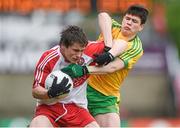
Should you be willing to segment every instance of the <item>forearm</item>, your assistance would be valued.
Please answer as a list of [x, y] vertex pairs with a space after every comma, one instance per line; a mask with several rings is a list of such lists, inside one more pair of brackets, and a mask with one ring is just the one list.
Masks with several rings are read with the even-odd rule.
[[113, 44], [112, 39], [112, 31], [111, 33], [112, 29], [111, 31], [112, 26], [112, 22], [111, 18], [107, 13], [103, 12], [99, 14], [98, 17], [99, 26], [104, 38], [105, 45], [109, 47], [112, 47], [112, 42]]
[[111, 62], [107, 65], [103, 66], [87, 66], [88, 70], [90, 74], [103, 74], [112, 73], [121, 69], [124, 68], [124, 63], [121, 59], [117, 58], [115, 60]]
[[111, 49], [108, 51], [115, 57], [117, 57], [118, 56], [125, 51], [126, 51], [126, 50], [128, 46], [127, 42], [123, 40], [119, 39], [117, 40], [113, 40], [113, 45]]
[[37, 99], [49, 99], [49, 97], [47, 93], [48, 90], [40, 86], [39, 86], [35, 88], [33, 88], [32, 93], [33, 97]]

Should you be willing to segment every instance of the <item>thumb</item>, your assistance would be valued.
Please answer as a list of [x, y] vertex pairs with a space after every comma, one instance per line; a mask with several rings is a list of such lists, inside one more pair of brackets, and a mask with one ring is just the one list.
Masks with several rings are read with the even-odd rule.
[[54, 77], [52, 85], [56, 84], [57, 82], [57, 76], [55, 76], [55, 79]]
[[100, 55], [98, 54], [96, 54], [96, 53], [92, 55], [96, 58]]

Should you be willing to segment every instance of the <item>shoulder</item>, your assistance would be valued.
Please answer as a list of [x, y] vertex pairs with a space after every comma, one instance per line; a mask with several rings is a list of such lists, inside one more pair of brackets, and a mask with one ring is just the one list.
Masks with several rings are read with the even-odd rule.
[[131, 48], [134, 49], [136, 49], [143, 50], [142, 43], [141, 39], [137, 36], [131, 41], [130, 41], [132, 44]]
[[56, 46], [55, 46], [50, 49], [45, 51], [42, 55], [43, 57], [56, 55], [59, 54], [60, 47], [58, 45]]
[[97, 54], [102, 52], [104, 48], [104, 42], [102, 41], [89, 41], [87, 46], [84, 51], [85, 54], [89, 56], [93, 56], [93, 54]]
[[103, 49], [104, 47], [104, 41], [89, 41], [87, 47], [85, 48], [85, 52], [91, 51], [94, 50], [96, 51], [98, 49]]
[[139, 58], [143, 55], [143, 50], [142, 43], [139, 37], [137, 35], [134, 39], [128, 42], [128, 47], [127, 51], [126, 51], [118, 57], [120, 58], [124, 61], [125, 65], [125, 67], [132, 67], [132, 65], [136, 63]]
[[117, 37], [116, 38], [118, 37], [116, 36], [120, 34], [121, 26], [118, 22], [113, 19], [112, 20], [112, 34], [113, 38]]
[[115, 28], [113, 27], [117, 28], [121, 28], [121, 26], [116, 20], [112, 19], [112, 27]]
[[128, 47], [127, 54], [128, 57], [133, 58], [140, 55], [143, 51], [142, 43], [139, 37], [137, 35], [133, 40], [128, 43]]
[[46, 63], [55, 58], [59, 58], [60, 57], [59, 54], [60, 47], [58, 46], [56, 46], [50, 49], [45, 51], [41, 56], [39, 60], [38, 64], [45, 63]]

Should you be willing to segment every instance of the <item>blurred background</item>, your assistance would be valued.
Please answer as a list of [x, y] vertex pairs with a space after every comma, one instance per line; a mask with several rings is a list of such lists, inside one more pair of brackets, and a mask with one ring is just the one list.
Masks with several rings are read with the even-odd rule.
[[44, 51], [50, 48], [58, 43], [60, 38], [59, 34], [64, 26], [71, 25], [77, 25], [83, 28], [90, 40], [96, 40], [100, 31], [98, 26], [97, 15], [99, 11], [107, 11], [112, 17], [120, 22], [124, 11], [132, 4], [140, 4], [148, 8], [150, 12], [148, 20], [142, 33], [139, 34], [142, 40], [144, 49], [144, 56], [140, 59], [123, 84], [121, 90], [121, 96], [120, 113], [122, 126], [126, 127], [155, 127], [159, 126], [164, 127], [180, 127], [180, 64], [179, 60], [180, 56], [180, 18], [178, 13], [180, 12], [180, 2], [177, 0], [35, 0], [0, 0], [0, 127], [26, 126], [30, 121], [33, 115], [36, 102], [36, 100], [32, 98], [31, 92], [33, 80], [33, 73], [36, 63]]

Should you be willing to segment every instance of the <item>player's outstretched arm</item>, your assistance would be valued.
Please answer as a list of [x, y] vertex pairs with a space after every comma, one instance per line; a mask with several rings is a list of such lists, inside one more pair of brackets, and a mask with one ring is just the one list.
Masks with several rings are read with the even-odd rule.
[[106, 65], [102, 66], [87, 66], [87, 68], [89, 72], [89, 74], [103, 74], [112, 73], [121, 69], [125, 67], [123, 66], [125, 66], [123, 61], [119, 58], [115, 58], [115, 60]]
[[61, 68], [61, 71], [67, 74], [72, 78], [82, 77], [83, 76], [89, 74], [89, 72], [86, 66], [82, 66], [77, 64], [72, 64], [68, 65], [68, 66], [63, 68], [62, 70]]
[[88, 74], [103, 74], [112, 73], [121, 69], [124, 68], [124, 63], [120, 58], [116, 58], [115, 60], [111, 62], [107, 65], [99, 67], [100, 66], [83, 66], [75, 64], [71, 64], [68, 66], [60, 70], [63, 72], [71, 76], [71, 78], [74, 78], [81, 77]]

